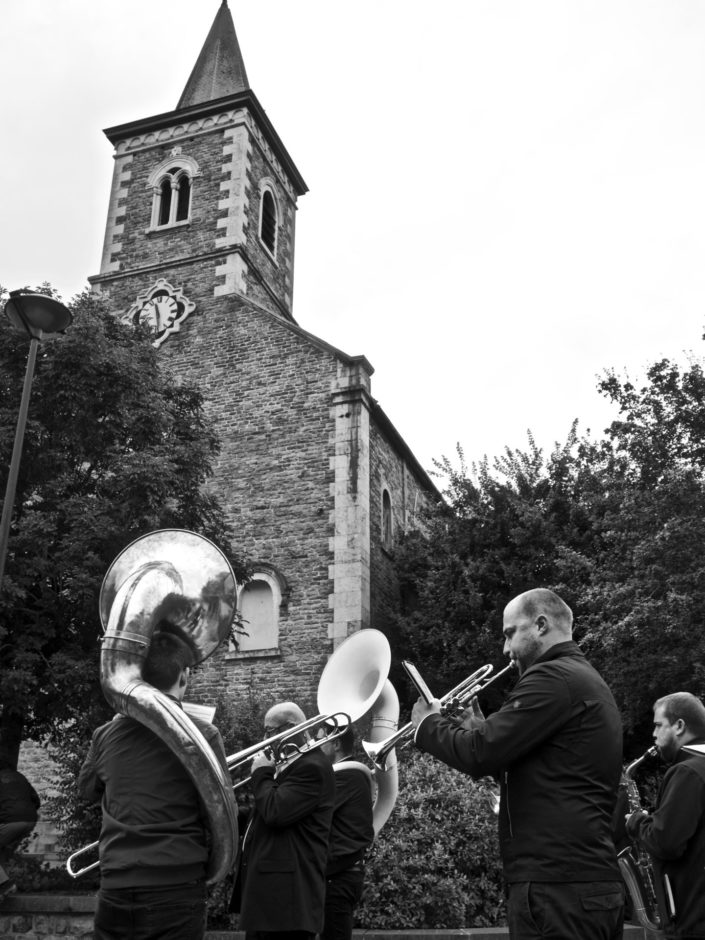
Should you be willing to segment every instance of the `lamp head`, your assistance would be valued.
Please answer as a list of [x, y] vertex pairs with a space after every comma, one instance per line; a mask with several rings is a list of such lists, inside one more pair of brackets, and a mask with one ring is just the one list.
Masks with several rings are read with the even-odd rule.
[[41, 339], [43, 334], [62, 332], [69, 326], [72, 320], [72, 314], [63, 304], [49, 296], [24, 290], [10, 291], [10, 297], [5, 306], [5, 314], [13, 326], [19, 329], [24, 329], [32, 338]]

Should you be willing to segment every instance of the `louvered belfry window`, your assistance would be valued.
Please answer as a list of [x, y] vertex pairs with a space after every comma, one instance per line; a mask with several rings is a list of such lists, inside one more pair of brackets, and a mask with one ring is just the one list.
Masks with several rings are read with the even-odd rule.
[[271, 253], [275, 254], [277, 221], [276, 205], [273, 196], [269, 190], [265, 190], [262, 195], [261, 218], [261, 227], [260, 236], [262, 241]]

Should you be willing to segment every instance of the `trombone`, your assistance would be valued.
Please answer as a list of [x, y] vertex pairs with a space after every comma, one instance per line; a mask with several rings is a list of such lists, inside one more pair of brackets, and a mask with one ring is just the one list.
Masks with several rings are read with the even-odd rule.
[[[296, 757], [309, 752], [342, 735], [352, 722], [351, 716], [343, 711], [328, 715], [318, 715], [307, 720], [227, 757], [228, 770], [232, 774], [238, 771], [252, 760], [254, 756], [263, 751], [268, 751], [273, 754], [276, 766], [280, 769]], [[248, 776], [233, 783], [233, 791], [249, 783], [252, 776]], [[297, 743], [294, 739], [305, 733], [314, 736], [301, 743]], [[313, 729], [317, 727], [326, 731], [322, 738]]]
[[[321, 714], [226, 758], [228, 769], [231, 773], [238, 770], [260, 751], [278, 746], [279, 753], [287, 752], [280, 762], [280, 766], [299, 754], [314, 749], [342, 734], [346, 727], [360, 718], [371, 708], [379, 697], [388, 675], [391, 663], [391, 652], [387, 638], [379, 631], [367, 627], [348, 637], [331, 655], [320, 677], [317, 693], [317, 704]], [[74, 879], [100, 865], [100, 860], [78, 870], [73, 869], [76, 858], [100, 846], [97, 841], [74, 852], [65, 863], [68, 872]], [[301, 743], [291, 740], [305, 732], [310, 733], [316, 725], [326, 728], [326, 736]], [[233, 784], [233, 789], [243, 786], [249, 781], [249, 777]], [[334, 710], [342, 704], [343, 710]]]
[[[478, 694], [514, 667], [514, 663], [510, 662], [507, 666], [489, 678], [494, 668], [491, 664], [483, 665], [443, 696], [440, 700], [443, 711], [465, 709]], [[412, 739], [415, 732], [415, 726], [410, 722], [384, 740], [376, 743], [362, 742], [363, 747], [369, 758], [377, 769], [384, 771], [390, 754], [396, 746], [405, 744]]]
[[[320, 715], [307, 720], [294, 727], [281, 732], [226, 758], [228, 769], [231, 774], [240, 770], [259, 752], [265, 750], [276, 750], [280, 754], [276, 758], [277, 767], [281, 768], [295, 757], [313, 750], [343, 734], [351, 720], [350, 716], [342, 711], [328, 716]], [[74, 867], [77, 858], [92, 851], [98, 851], [99, 841], [94, 841], [70, 855], [66, 863], [66, 870], [74, 879], [101, 865], [99, 859], [78, 870]], [[319, 737], [314, 733], [314, 738], [298, 745], [293, 739], [304, 732], [310, 734], [317, 725], [326, 730], [325, 737]], [[251, 775], [234, 783], [231, 788], [235, 790], [249, 783]]]
[[[386, 681], [391, 664], [391, 651], [385, 635], [374, 629], [366, 628], [348, 637], [332, 654], [322, 672], [317, 689], [317, 704], [320, 714], [232, 755], [227, 758], [228, 770], [234, 773], [261, 751], [276, 749], [280, 755], [274, 759], [280, 767], [300, 754], [308, 752], [341, 735], [349, 725], [361, 718], [376, 702]], [[298, 743], [294, 739], [304, 733], [311, 733], [316, 726], [326, 731], [325, 736]], [[252, 778], [248, 777], [234, 784], [234, 789], [244, 786]]]

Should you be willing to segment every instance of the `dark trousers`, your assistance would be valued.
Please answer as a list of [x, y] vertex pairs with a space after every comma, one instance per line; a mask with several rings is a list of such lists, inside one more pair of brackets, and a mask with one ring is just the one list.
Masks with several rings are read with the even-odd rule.
[[592, 940], [621, 940], [624, 915], [624, 887], [621, 881], [611, 882], [585, 882], [557, 883], [523, 882], [508, 885], [508, 915], [509, 933], [512, 940]]
[[324, 920], [324, 927], [320, 936], [321, 940], [349, 940], [352, 936], [354, 910], [362, 896], [364, 877], [364, 869], [360, 866], [332, 875], [326, 879], [326, 888]]
[[35, 822], [18, 821], [0, 824], [0, 884], [4, 884], [8, 880], [8, 876], [3, 866], [9, 862], [20, 843], [25, 837], [31, 833], [36, 824]]
[[100, 889], [94, 924], [94, 940], [203, 940], [206, 924], [206, 889], [203, 881], [188, 884], [138, 888]]

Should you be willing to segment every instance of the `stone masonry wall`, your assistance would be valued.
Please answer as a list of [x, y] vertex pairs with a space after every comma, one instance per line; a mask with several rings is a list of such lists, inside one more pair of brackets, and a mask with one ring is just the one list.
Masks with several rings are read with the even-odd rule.
[[62, 864], [65, 860], [57, 845], [59, 835], [57, 827], [48, 817], [46, 809], [46, 802], [49, 797], [58, 795], [53, 783], [58, 770], [45, 747], [34, 742], [26, 741], [21, 746], [18, 764], [18, 770], [23, 773], [38, 793], [41, 801], [38, 822], [29, 838], [28, 847], [29, 854], [42, 856], [43, 860], [55, 865]]
[[[138, 273], [149, 287], [159, 275], [158, 265], [177, 266], [196, 260], [208, 277], [208, 297], [239, 292], [269, 310], [290, 313], [292, 304], [296, 195], [282, 168], [247, 109], [236, 109], [199, 121], [154, 132], [145, 132], [118, 144], [100, 276], [92, 280], [101, 285], [106, 277], [122, 280]], [[151, 229], [155, 175], [170, 162], [188, 165], [193, 171], [190, 221], [159, 229]], [[276, 257], [272, 257], [259, 240], [260, 183], [266, 179], [275, 195], [279, 212]], [[126, 297], [126, 309], [137, 294]], [[112, 280], [107, 288], [112, 292], [117, 281]]]
[[[285, 299], [287, 309], [291, 311], [293, 286], [293, 264], [295, 205], [277, 178], [274, 169], [259, 146], [254, 143], [251, 155], [251, 172], [250, 215], [247, 233], [247, 250], [254, 263], [278, 297]], [[277, 243], [277, 257], [274, 261], [259, 239], [259, 215], [260, 195], [258, 181], [264, 179], [268, 180], [275, 190], [279, 212]], [[258, 304], [271, 309], [273, 305], [267, 292], [254, 277], [248, 280], [248, 297]]]
[[288, 605], [279, 625], [279, 654], [258, 657], [234, 656], [223, 651], [202, 671], [199, 680], [207, 691], [223, 687], [243, 693], [247, 687], [274, 690], [283, 698], [311, 697], [331, 647], [328, 637], [330, 581], [329, 577], [332, 498], [330, 387], [337, 368], [334, 354], [310, 342], [297, 328], [266, 312], [260, 311], [235, 298], [222, 298], [185, 323], [184, 329], [161, 347], [172, 369], [200, 385], [208, 397], [208, 410], [215, 419], [222, 446], [215, 482], [235, 531], [234, 549], [253, 563], [262, 562], [275, 567], [289, 583]]
[[[386, 438], [374, 422], [371, 429], [370, 507], [371, 579], [371, 625], [384, 631], [390, 611], [399, 611], [399, 587], [395, 564], [394, 547], [401, 535], [422, 527], [423, 513], [429, 504], [430, 495], [407, 462]], [[393, 525], [393, 538], [391, 547], [383, 545], [382, 520], [382, 495], [384, 488], [390, 493]]]

